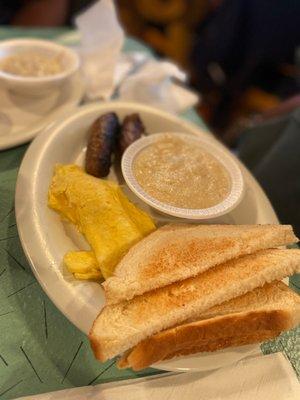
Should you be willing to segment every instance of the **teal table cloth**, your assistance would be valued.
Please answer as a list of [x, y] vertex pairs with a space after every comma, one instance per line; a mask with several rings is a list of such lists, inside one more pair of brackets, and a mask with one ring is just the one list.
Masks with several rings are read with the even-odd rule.
[[[70, 323], [53, 304], [43, 291], [33, 275], [22, 249], [18, 236], [14, 211], [14, 201], [15, 185], [20, 164], [28, 145], [24, 145], [0, 152], [0, 191], [1, 195], [0, 212], [0, 399], [10, 399], [21, 396], [46, 392], [72, 387], [90, 385], [153, 374], [162, 372], [151, 368], [138, 373], [129, 370], [118, 370], [114, 361], [100, 363], [94, 359], [86, 336]], [[296, 329], [262, 346], [264, 353], [282, 351], [286, 354], [298, 375], [300, 375], [300, 351], [299, 347], [300, 329]], [[69, 32], [63, 29], [30, 30], [6, 28], [0, 28], [0, 40], [11, 37], [27, 36], [45, 38], [62, 41], [59, 35]], [[150, 52], [145, 46], [131, 39], [126, 39], [125, 50], [134, 50]], [[203, 123], [193, 110], [188, 110], [183, 117], [203, 127]], [[65, 39], [69, 44], [73, 44], [72, 31]]]

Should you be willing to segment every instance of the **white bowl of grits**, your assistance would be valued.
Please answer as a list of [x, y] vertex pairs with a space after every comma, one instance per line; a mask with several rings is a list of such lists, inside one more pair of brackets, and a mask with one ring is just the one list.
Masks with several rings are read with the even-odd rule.
[[34, 95], [42, 96], [46, 93], [56, 88], [64, 83], [73, 76], [73, 75], [79, 68], [79, 58], [76, 52], [63, 46], [47, 40], [29, 39], [13, 39], [0, 42], [0, 84], [4, 87], [15, 92], [29, 96]]
[[141, 138], [128, 147], [122, 158], [122, 173], [127, 184], [136, 195], [149, 205], [163, 213], [182, 218], [191, 219], [206, 219], [213, 218], [227, 213], [237, 206], [243, 196], [244, 184], [242, 173], [236, 160], [219, 146], [208, 140], [194, 136], [181, 133], [159, 133]]

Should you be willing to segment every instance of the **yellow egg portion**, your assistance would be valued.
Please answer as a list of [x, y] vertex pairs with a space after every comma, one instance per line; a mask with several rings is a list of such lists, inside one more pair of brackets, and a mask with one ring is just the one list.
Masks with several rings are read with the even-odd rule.
[[128, 200], [117, 183], [97, 178], [87, 174], [77, 165], [56, 165], [48, 196], [48, 205], [61, 214], [61, 216], [73, 222], [85, 237], [94, 253], [104, 279], [111, 276], [117, 263], [131, 246], [155, 229], [155, 224], [148, 214], [138, 208]]
[[85, 280], [99, 280], [103, 278], [99, 266], [98, 262], [95, 256], [93, 251], [70, 251], [65, 254], [63, 261], [64, 266], [68, 269], [69, 272], [73, 273], [76, 279]]

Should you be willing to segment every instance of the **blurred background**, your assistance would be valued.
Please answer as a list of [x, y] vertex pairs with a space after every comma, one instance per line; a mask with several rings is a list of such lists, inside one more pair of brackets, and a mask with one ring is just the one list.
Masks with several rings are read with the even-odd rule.
[[[299, 91], [300, 39], [300, 1], [294, 0], [116, 0], [120, 19], [127, 33], [149, 44], [159, 55], [172, 59], [189, 72], [191, 77], [190, 84], [201, 93], [203, 99], [197, 110], [205, 120], [229, 145], [233, 145], [242, 127], [250, 124], [250, 119], [262, 113], [266, 118], [282, 111], [280, 106], [287, 99], [294, 99], [284, 106], [290, 109], [300, 104], [300, 100], [297, 96]], [[73, 16], [93, 2], [88, 0], [0, 0], [0, 23], [21, 26], [60, 26], [72, 23]]]
[[[173, 60], [189, 73], [190, 79], [189, 85], [201, 94], [201, 101], [196, 110], [212, 131], [238, 155], [251, 170], [267, 192], [282, 222], [291, 222], [300, 234], [300, 180], [297, 175], [300, 168], [300, 97], [299, 93], [300, 75], [300, 0], [116, 0], [120, 20], [127, 34], [146, 43], [160, 56]], [[93, 2], [84, 0], [0, 0], [0, 23], [4, 25], [42, 27], [71, 25], [74, 15]]]

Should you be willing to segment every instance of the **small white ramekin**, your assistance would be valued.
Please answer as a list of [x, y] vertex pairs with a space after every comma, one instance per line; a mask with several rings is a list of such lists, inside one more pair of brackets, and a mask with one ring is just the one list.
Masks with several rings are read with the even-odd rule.
[[63, 66], [63, 71], [60, 73], [43, 77], [26, 77], [8, 73], [0, 69], [0, 85], [7, 89], [23, 95], [32, 96], [41, 96], [63, 84], [79, 69], [80, 62], [79, 57], [76, 52], [66, 47], [47, 40], [31, 39], [13, 39], [0, 42], [0, 63], [3, 58], [25, 51], [34, 51], [41, 52], [49, 56], [55, 56], [59, 54], [61, 62]]
[[129, 146], [126, 150], [122, 158], [121, 166], [123, 175], [126, 182], [130, 189], [141, 199], [150, 206], [163, 213], [181, 218], [197, 220], [208, 219], [217, 217], [226, 214], [238, 205], [242, 198], [244, 189], [244, 182], [242, 173], [234, 157], [228, 154], [217, 142], [213, 143], [211, 140], [191, 135], [180, 133], [170, 133], [173, 135], [178, 135], [185, 140], [189, 141], [201, 146], [202, 149], [215, 157], [224, 167], [229, 173], [231, 180], [231, 190], [229, 194], [223, 201], [212, 207], [201, 209], [182, 208], [173, 206], [162, 202], [149, 195], [139, 184], [133, 172], [133, 166], [135, 158], [139, 152], [151, 144], [159, 140], [167, 134], [165, 133], [158, 133], [140, 138]]

